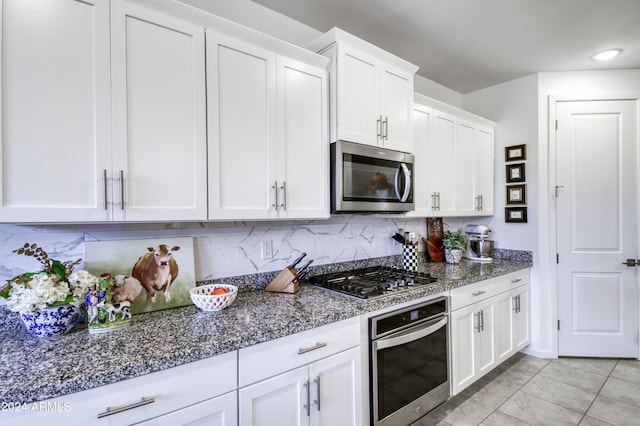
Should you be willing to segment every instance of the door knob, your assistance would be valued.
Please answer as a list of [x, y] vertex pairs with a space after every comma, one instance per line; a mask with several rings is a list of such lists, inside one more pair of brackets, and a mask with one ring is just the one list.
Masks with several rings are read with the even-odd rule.
[[635, 266], [640, 266], [640, 260], [632, 259], [627, 259], [626, 262], [624, 262], [621, 264], [632, 267]]

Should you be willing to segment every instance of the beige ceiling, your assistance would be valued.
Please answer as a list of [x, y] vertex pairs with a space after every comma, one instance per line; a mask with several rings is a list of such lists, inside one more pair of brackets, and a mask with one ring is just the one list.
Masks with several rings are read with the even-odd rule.
[[[466, 93], [536, 72], [555, 71], [640, 68], [640, 0], [252, 0], [257, 3], [323, 32], [337, 26], [419, 66], [418, 74], [459, 92]], [[592, 53], [612, 47], [624, 48], [623, 54], [608, 63], [599, 63], [589, 58]]]

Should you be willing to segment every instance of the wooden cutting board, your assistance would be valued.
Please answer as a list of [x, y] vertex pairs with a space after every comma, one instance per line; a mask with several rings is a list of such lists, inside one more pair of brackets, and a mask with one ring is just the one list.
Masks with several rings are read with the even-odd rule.
[[432, 236], [427, 239], [423, 238], [422, 239], [426, 246], [429, 255], [433, 262], [442, 262], [444, 259], [444, 251], [442, 247], [442, 243], [440, 238], [436, 236]]

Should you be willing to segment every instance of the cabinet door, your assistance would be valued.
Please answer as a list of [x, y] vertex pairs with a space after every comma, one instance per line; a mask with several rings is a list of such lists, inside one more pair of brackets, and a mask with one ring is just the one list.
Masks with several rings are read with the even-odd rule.
[[429, 176], [432, 183], [433, 192], [437, 195], [435, 216], [450, 216], [455, 214], [455, 204], [456, 160], [455, 153], [456, 119], [454, 116], [434, 110], [433, 121], [433, 135], [430, 153], [431, 164]]
[[110, 138], [109, 3], [104, 1], [78, 0], [48, 0], [44, 1], [4, 0], [2, 4], [1, 111], [2, 130], [0, 148], [0, 222], [74, 222], [112, 219], [105, 200], [110, 198], [103, 171], [111, 171]]
[[455, 395], [475, 381], [476, 370], [475, 357], [476, 345], [475, 334], [478, 332], [476, 322], [477, 318], [475, 304], [467, 307], [453, 311], [451, 314], [451, 353], [452, 363], [451, 367], [452, 377], [452, 394]]
[[381, 123], [379, 113], [378, 100], [379, 73], [377, 68], [378, 62], [375, 58], [341, 43], [338, 47], [337, 60], [338, 64], [337, 105], [338, 110], [337, 123], [338, 130], [337, 139], [377, 146], [379, 142], [379, 136], [381, 129]]
[[206, 121], [204, 29], [124, 2], [113, 0], [112, 5], [113, 148], [114, 215], [116, 220], [203, 220], [207, 218], [206, 170]]
[[234, 426], [238, 425], [237, 412], [237, 392], [233, 391], [221, 396], [207, 400], [143, 422], [136, 424], [144, 426], [172, 426], [178, 424], [192, 426]]
[[312, 426], [330, 426], [335, 425], [350, 426], [359, 426], [362, 422], [361, 356], [359, 347], [357, 347], [314, 363], [309, 366], [309, 375], [311, 408], [310, 417]]
[[516, 302], [514, 293], [507, 291], [496, 296], [494, 305], [495, 311], [495, 328], [496, 358], [499, 363], [504, 361], [514, 354], [513, 323], [513, 310]]
[[243, 388], [239, 389], [239, 424], [246, 426], [271, 426], [275, 425], [284, 426], [301, 426], [309, 423], [306, 405], [308, 404], [308, 368], [305, 366]]
[[435, 154], [431, 151], [431, 133], [433, 110], [423, 105], [414, 104], [413, 132], [415, 163], [414, 172], [414, 195], [415, 207], [414, 211], [406, 215], [416, 217], [434, 216], [434, 200], [429, 171], [436, 159], [431, 157]]
[[[0, 423], [4, 426], [61, 425], [79, 425], [116, 426], [137, 424], [148, 419], [155, 419], [185, 409], [185, 419], [197, 419], [210, 414], [215, 418], [220, 406], [225, 406], [228, 411], [225, 416], [232, 416], [235, 411], [235, 404], [228, 403], [226, 398], [214, 403], [217, 396], [231, 394], [235, 398], [237, 383], [237, 353], [236, 351], [192, 362], [179, 366], [79, 392], [72, 393], [32, 404], [27, 404], [27, 409], [5, 417], [5, 412]], [[210, 402], [189, 412], [188, 408], [208, 401]], [[128, 408], [118, 412], [112, 412], [115, 407]], [[184, 424], [184, 421], [175, 421], [169, 424]], [[142, 398], [147, 398], [146, 404], [140, 404]], [[98, 419], [98, 414], [108, 414]], [[168, 424], [164, 420], [158, 424]]]
[[474, 144], [474, 176], [473, 180], [475, 189], [475, 196], [479, 197], [477, 215], [494, 215], [494, 139], [493, 130], [488, 128], [479, 127], [475, 129]]
[[380, 97], [380, 114], [383, 118], [382, 140], [382, 144], [386, 148], [393, 149], [405, 152], [413, 153], [414, 149], [412, 136], [414, 83], [414, 78], [412, 74], [404, 73], [401, 71], [386, 67], [380, 69], [380, 85], [379, 89]]
[[455, 395], [492, 369], [495, 365], [494, 309], [494, 300], [492, 298], [451, 312], [452, 326], [451, 332], [452, 340], [452, 394]]
[[492, 369], [495, 365], [496, 358], [495, 353], [495, 342], [494, 313], [495, 305], [494, 307], [495, 297], [486, 301], [479, 303], [476, 307], [478, 315], [475, 321], [480, 321], [480, 330], [476, 335], [476, 353], [475, 351], [477, 371], [476, 370], [477, 377], [480, 377]]
[[514, 291], [515, 297], [518, 297], [518, 307], [517, 312], [513, 310], [513, 331], [514, 351], [518, 351], [528, 345], [530, 341], [530, 318], [529, 301], [530, 297], [529, 284], [520, 287]]
[[329, 218], [329, 171], [328, 154], [329, 149], [327, 117], [328, 113], [327, 96], [327, 71], [281, 56], [277, 56], [277, 85], [278, 139], [278, 200], [277, 213], [279, 218]]
[[209, 157], [209, 219], [258, 219], [269, 218], [275, 212], [276, 180], [275, 160], [276, 156], [275, 56], [272, 52], [207, 31], [207, 68]]
[[460, 216], [472, 216], [476, 214], [476, 195], [474, 185], [474, 146], [475, 130], [473, 126], [465, 122], [457, 121], [456, 126], [455, 149], [455, 209]]

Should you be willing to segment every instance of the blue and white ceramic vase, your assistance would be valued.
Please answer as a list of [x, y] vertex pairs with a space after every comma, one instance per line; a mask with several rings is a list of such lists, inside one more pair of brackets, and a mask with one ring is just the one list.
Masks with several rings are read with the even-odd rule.
[[80, 311], [80, 306], [77, 304], [63, 304], [65, 305], [50, 306], [40, 309], [33, 313], [26, 313], [20, 312], [20, 316], [25, 326], [30, 333], [37, 337], [50, 337], [67, 333], [79, 319]]

